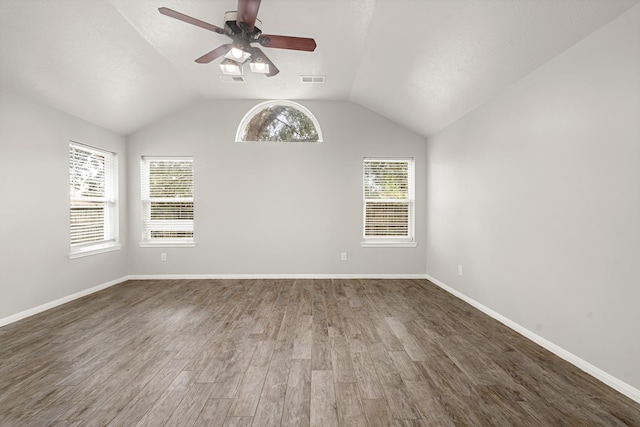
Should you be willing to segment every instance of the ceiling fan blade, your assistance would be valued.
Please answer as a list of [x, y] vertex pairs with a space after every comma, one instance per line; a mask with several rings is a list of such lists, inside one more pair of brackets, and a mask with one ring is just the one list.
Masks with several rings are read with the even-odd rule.
[[262, 46], [270, 48], [275, 48], [308, 51], [314, 51], [316, 47], [316, 43], [314, 39], [310, 38], [295, 37], [275, 35], [261, 34], [256, 41], [262, 45]]
[[279, 70], [264, 53], [261, 49], [254, 47], [251, 50], [251, 52], [253, 57], [260, 57], [264, 63], [268, 65], [269, 69], [269, 72], [264, 74], [268, 77], [274, 76], [279, 73]]
[[202, 64], [206, 64], [221, 56], [225, 55], [231, 48], [233, 46], [230, 44], [224, 44], [206, 54], [195, 60], [195, 62]]
[[182, 21], [217, 33], [224, 34], [224, 30], [221, 28], [203, 21], [197, 19], [165, 7], [162, 7], [158, 9], [160, 13], [165, 15]]
[[250, 33], [253, 32], [261, 0], [238, 0], [238, 5], [236, 22], [238, 26]]

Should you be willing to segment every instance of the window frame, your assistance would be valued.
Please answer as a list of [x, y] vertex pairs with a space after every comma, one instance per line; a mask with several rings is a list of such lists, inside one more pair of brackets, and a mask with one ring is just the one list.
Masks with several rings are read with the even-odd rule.
[[[192, 208], [195, 209], [195, 168], [193, 156], [142, 156], [140, 162], [140, 172], [141, 232], [141, 239], [139, 243], [140, 247], [196, 247], [195, 234], [195, 212], [192, 220], [164, 220], [164, 222], [170, 223], [163, 227], [157, 224], [157, 229], [150, 227], [150, 223], [154, 221], [150, 218], [151, 214], [151, 204], [154, 200], [166, 202], [170, 200], [175, 202], [184, 203], [192, 203]], [[149, 193], [150, 165], [153, 162], [190, 162], [192, 165], [191, 173], [192, 177], [191, 197], [171, 198], [156, 198], [150, 197]], [[193, 237], [174, 237], [154, 238], [150, 236], [153, 231], [190, 231]]]
[[[415, 158], [411, 157], [364, 157], [362, 164], [362, 237], [361, 247], [416, 247], [417, 243], [415, 239]], [[407, 199], [366, 199], [366, 192], [365, 173], [368, 162], [406, 163], [408, 167], [407, 186]], [[381, 203], [387, 203], [395, 201], [408, 204], [407, 235], [401, 236], [367, 235], [367, 204], [376, 202]]]
[[[270, 100], [258, 104], [248, 111], [241, 120], [236, 132], [235, 141], [239, 143], [266, 143], [289, 144], [317, 144], [323, 142], [323, 137], [319, 122], [310, 110], [298, 103], [287, 100]], [[263, 110], [273, 106], [284, 106], [296, 109], [306, 115], [313, 123], [318, 135], [318, 141], [259, 141], [243, 140], [242, 137], [245, 129], [253, 117]]]
[[[74, 141], [69, 141], [69, 222], [69, 250], [68, 257], [72, 259], [122, 249], [119, 240], [119, 218], [118, 185], [118, 157], [116, 153], [94, 147]], [[74, 179], [74, 168], [77, 156], [73, 156], [74, 150], [81, 151], [86, 154], [99, 156], [104, 159], [103, 167], [104, 171], [102, 183], [105, 193], [101, 196], [75, 195], [72, 186]], [[102, 225], [103, 229], [102, 238], [78, 243], [72, 243], [74, 235], [73, 214], [74, 204], [78, 202], [102, 203], [104, 207], [104, 213]]]

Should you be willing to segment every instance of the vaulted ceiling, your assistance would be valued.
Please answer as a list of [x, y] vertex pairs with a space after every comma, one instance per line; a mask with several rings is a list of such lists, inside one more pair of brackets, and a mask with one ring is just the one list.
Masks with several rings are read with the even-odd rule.
[[[236, 99], [349, 100], [370, 109], [422, 135], [431, 136], [633, 6], [640, 0], [262, 0], [258, 16], [264, 33], [315, 38], [318, 47], [314, 53], [274, 49], [263, 49], [282, 72], [273, 78], [246, 73], [244, 83], [222, 82], [217, 60], [205, 66], [193, 60], [230, 39], [160, 14], [157, 8], [165, 6], [221, 27], [225, 11], [236, 10], [237, 0], [0, 0], [0, 83], [41, 102], [111, 130], [126, 135], [202, 99], [221, 100]], [[301, 83], [300, 75], [325, 75], [325, 84]]]

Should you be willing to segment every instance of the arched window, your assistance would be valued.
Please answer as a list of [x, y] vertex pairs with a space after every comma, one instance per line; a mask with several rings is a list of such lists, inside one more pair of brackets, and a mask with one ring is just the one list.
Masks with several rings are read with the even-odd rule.
[[300, 104], [290, 101], [279, 100], [263, 102], [254, 107], [246, 114], [239, 125], [236, 137], [236, 142], [265, 142], [269, 141], [280, 142], [322, 142], [322, 136], [318, 122], [311, 112]]

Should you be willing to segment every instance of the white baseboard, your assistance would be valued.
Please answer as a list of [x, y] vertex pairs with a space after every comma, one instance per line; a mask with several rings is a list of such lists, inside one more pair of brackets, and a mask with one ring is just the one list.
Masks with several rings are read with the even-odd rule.
[[209, 280], [224, 279], [230, 280], [237, 279], [332, 279], [426, 279], [427, 277], [423, 274], [177, 274], [173, 275], [131, 275], [127, 278], [131, 280], [184, 280], [211, 279]]
[[471, 298], [426, 274], [427, 279], [441, 288], [471, 305], [481, 311], [502, 323], [506, 326], [560, 357], [590, 375], [640, 404], [640, 390], [626, 383], [553, 343], [529, 330]]
[[34, 315], [63, 304], [110, 287], [128, 280], [126, 276], [84, 290], [67, 296], [41, 305], [30, 309], [25, 310], [10, 316], [0, 319], [0, 327], [4, 326]]

